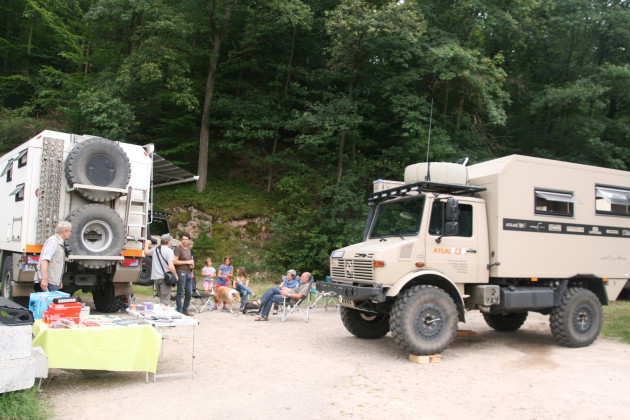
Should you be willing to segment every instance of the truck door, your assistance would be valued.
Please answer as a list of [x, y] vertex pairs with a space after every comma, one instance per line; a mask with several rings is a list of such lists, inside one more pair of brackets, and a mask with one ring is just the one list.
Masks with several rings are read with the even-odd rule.
[[482, 268], [480, 262], [480, 256], [487, 254], [480, 246], [479, 238], [483, 236], [475, 223], [475, 206], [471, 203], [459, 202], [457, 206], [459, 210], [458, 229], [456, 233], [444, 236], [448, 233], [446, 215], [446, 199], [435, 199], [431, 205], [429, 221], [426, 238], [427, 268], [438, 270], [451, 278], [457, 283], [472, 283], [479, 282], [481, 270], [486, 268], [484, 263]]

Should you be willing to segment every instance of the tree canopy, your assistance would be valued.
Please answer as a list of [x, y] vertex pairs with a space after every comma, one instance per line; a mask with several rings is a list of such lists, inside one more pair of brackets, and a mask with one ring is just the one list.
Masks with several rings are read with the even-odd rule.
[[97, 135], [140, 144], [155, 143], [159, 153], [201, 175], [198, 192], [219, 175], [241, 178], [278, 197], [276, 256], [283, 260], [299, 259], [307, 266], [323, 266], [331, 249], [358, 240], [365, 211], [362, 205], [374, 178], [400, 179], [405, 165], [427, 159], [453, 161], [468, 155], [472, 163], [499, 156], [517, 153], [629, 170], [630, 166], [630, 4], [629, 0], [438, 0], [430, 2], [415, 0], [6, 0], [0, 4], [3, 29], [0, 33], [0, 148], [5, 152], [44, 128]]

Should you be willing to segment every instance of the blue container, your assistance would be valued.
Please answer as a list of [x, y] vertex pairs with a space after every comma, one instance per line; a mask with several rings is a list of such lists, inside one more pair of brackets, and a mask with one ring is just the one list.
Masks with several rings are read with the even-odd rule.
[[30, 293], [29, 308], [33, 313], [34, 319], [42, 319], [43, 315], [43, 312], [48, 310], [49, 304], [53, 302], [53, 299], [63, 297], [68, 297], [71, 295], [65, 292], [57, 291], [52, 292], [48, 292]]

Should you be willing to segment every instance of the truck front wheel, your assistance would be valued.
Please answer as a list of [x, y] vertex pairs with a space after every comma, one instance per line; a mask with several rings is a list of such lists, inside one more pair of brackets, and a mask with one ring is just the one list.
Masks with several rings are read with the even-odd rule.
[[562, 345], [569, 347], [583, 347], [592, 344], [598, 336], [602, 326], [603, 318], [601, 303], [594, 293], [589, 290], [581, 288], [569, 288], [563, 295], [559, 306], [553, 308], [550, 315], [550, 325], [552, 334], [557, 341]]
[[492, 328], [497, 331], [504, 332], [512, 332], [518, 330], [524, 323], [528, 316], [528, 312], [521, 312], [519, 313], [497, 314], [483, 313], [483, 317], [488, 326]]
[[439, 353], [447, 348], [455, 338], [457, 331], [458, 315], [456, 306], [451, 297], [443, 290], [435, 286], [422, 285], [409, 288], [397, 298], [392, 308], [390, 320], [390, 328], [394, 339], [400, 347], [414, 355], [430, 355]]
[[365, 312], [350, 308], [344, 307], [340, 307], [341, 318], [344, 325], [348, 331], [357, 337], [364, 339], [377, 339], [383, 337], [389, 330], [389, 315], [385, 314]]

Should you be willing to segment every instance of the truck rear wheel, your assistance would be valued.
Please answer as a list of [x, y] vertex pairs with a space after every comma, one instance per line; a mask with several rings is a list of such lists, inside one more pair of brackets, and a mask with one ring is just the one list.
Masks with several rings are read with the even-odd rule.
[[390, 320], [390, 328], [394, 339], [400, 347], [414, 355], [430, 355], [439, 353], [447, 348], [455, 338], [457, 331], [458, 315], [456, 306], [451, 297], [443, 290], [437, 287], [428, 285], [420, 285], [408, 289], [397, 298], [392, 308]]
[[357, 337], [364, 339], [377, 339], [386, 335], [389, 330], [389, 314], [374, 313], [361, 311], [355, 309], [344, 307], [340, 307], [341, 320], [348, 331]]
[[[123, 221], [119, 215], [112, 209], [104, 205], [96, 204], [90, 204], [77, 209], [70, 214], [67, 219], [73, 226], [73, 233], [68, 240], [68, 246], [70, 254], [81, 255], [108, 256], [120, 256], [126, 240], [126, 234]], [[86, 268], [96, 269], [106, 267], [115, 263], [115, 261], [93, 259], [95, 260], [78, 260], [79, 264]]]
[[95, 288], [92, 293], [96, 310], [103, 313], [111, 313], [116, 312], [122, 308], [122, 296], [115, 296], [115, 289], [113, 283], [107, 282], [102, 285]]
[[563, 295], [559, 306], [553, 308], [550, 315], [550, 325], [552, 334], [557, 341], [561, 344], [568, 347], [583, 347], [592, 344], [598, 336], [602, 326], [603, 318], [601, 303], [594, 293], [589, 290], [581, 288], [569, 288]]
[[13, 260], [11, 256], [9, 256], [4, 259], [2, 266], [1, 276], [2, 286], [2, 297], [9, 299], [12, 299], [12, 287], [13, 277], [12, 262]]
[[[123, 149], [115, 142], [101, 138], [92, 138], [77, 144], [68, 155], [65, 166], [66, 177], [69, 185], [80, 184], [114, 188], [126, 188], [130, 179], [131, 171], [129, 158]], [[119, 192], [84, 189], [78, 189], [76, 193], [88, 200], [98, 202], [109, 201], [121, 195]]]
[[512, 332], [518, 330], [524, 323], [528, 316], [528, 312], [518, 312], [520, 313], [497, 314], [483, 313], [484, 319], [488, 326], [492, 328], [497, 331], [504, 332]]

